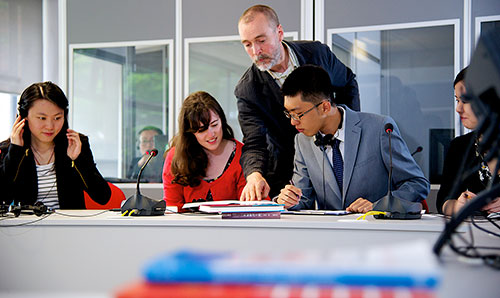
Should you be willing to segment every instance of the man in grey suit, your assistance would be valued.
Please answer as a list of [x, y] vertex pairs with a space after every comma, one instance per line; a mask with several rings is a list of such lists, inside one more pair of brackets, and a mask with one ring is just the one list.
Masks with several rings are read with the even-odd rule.
[[304, 65], [293, 71], [283, 84], [282, 92], [285, 97], [285, 114], [300, 133], [295, 138], [294, 172], [291, 184], [283, 187], [276, 202], [285, 204], [285, 208], [300, 209], [314, 209], [315, 201], [320, 209], [333, 210], [346, 209], [347, 211], [364, 213], [372, 210], [373, 204], [387, 194], [390, 162], [389, 138], [384, 128], [387, 123], [393, 124], [392, 143], [392, 156], [393, 172], [391, 184], [393, 197], [415, 202], [423, 201], [429, 192], [429, 181], [424, 177], [423, 173], [412, 157], [393, 119], [387, 116], [353, 111], [343, 105], [336, 105], [332, 96], [333, 92], [328, 73], [321, 67], [310, 65]]

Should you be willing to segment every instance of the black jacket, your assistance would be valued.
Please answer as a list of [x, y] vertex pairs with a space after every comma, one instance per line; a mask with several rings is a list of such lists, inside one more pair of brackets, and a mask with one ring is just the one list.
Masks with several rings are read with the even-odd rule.
[[[260, 172], [265, 177], [271, 188], [271, 196], [278, 194], [282, 187], [287, 184], [292, 175], [294, 154], [294, 137], [297, 132], [283, 112], [284, 99], [279, 87], [269, 73], [261, 71], [253, 64], [243, 75], [236, 87], [234, 93], [238, 100], [239, 120], [244, 137], [243, 153], [240, 161], [246, 176], [254, 172]], [[319, 42], [310, 42], [286, 42], [297, 56], [300, 65], [312, 64], [320, 66], [329, 72], [336, 96], [336, 103], [346, 105], [356, 111], [360, 110], [359, 94], [357, 82], [352, 71], [339, 61], [327, 46]]]
[[[437, 195], [436, 205], [438, 212], [443, 213], [442, 207], [447, 200], [454, 199], [458, 199], [461, 193], [468, 190], [476, 194], [485, 189], [486, 185], [480, 179], [478, 171], [478, 168], [481, 162], [480, 158], [476, 156], [475, 146], [471, 142], [473, 142], [476, 134], [473, 132], [457, 137], [451, 141], [445, 160], [443, 168], [442, 182]], [[458, 184], [456, 190], [454, 187], [456, 181], [461, 181], [463, 173], [460, 170], [462, 162], [465, 162], [464, 166], [465, 172], [470, 172], [471, 169], [475, 169], [463, 182]], [[466, 155], [466, 149], [472, 144], [472, 145], [468, 153]]]
[[[87, 137], [80, 134], [82, 145], [81, 152], [77, 159], [73, 161], [67, 156], [67, 148], [55, 147], [55, 165], [59, 203], [61, 209], [85, 209], [85, 204], [83, 191], [86, 191], [93, 200], [101, 204], [106, 204], [109, 200], [111, 195], [111, 191], [107, 183], [96, 168]], [[34, 205], [37, 199], [38, 189], [38, 181], [35, 162], [32, 150], [28, 147], [23, 147], [12, 144], [8, 141], [0, 143], [0, 177], [2, 190], [1, 201], [10, 204], [13, 200], [16, 204], [19, 202], [23, 205]]]

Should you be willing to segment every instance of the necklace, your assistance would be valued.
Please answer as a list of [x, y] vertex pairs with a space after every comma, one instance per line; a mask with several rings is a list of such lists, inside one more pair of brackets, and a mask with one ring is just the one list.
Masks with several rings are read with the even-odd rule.
[[[478, 145], [479, 147], [479, 142], [478, 138], [476, 138], [474, 144], [476, 157], [478, 158], [480, 163], [480, 167], [478, 171], [479, 177], [481, 182], [486, 185], [493, 177], [493, 176], [489, 168], [487, 163], [484, 160], [483, 155], [479, 153]], [[500, 178], [500, 174], [496, 174], [499, 176]]]
[[[42, 165], [37, 165], [37, 175], [40, 177], [44, 177], [48, 174], [55, 169], [55, 163], [48, 163], [50, 164]], [[51, 167], [48, 167], [49, 166]]]
[[[48, 160], [45, 162], [44, 162], [42, 154], [32, 146], [31, 147], [31, 148], [34, 153], [34, 158], [37, 165], [42, 165], [49, 164], [52, 160], [54, 156], [54, 147], [52, 147], [52, 151], [50, 155]], [[38, 159], [37, 157], [38, 155]]]

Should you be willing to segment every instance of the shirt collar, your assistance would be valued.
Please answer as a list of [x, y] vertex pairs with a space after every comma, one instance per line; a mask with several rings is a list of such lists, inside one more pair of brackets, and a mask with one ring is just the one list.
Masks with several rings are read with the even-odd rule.
[[280, 87], [282, 86], [285, 80], [289, 75], [292, 71], [299, 67], [298, 59], [297, 59], [296, 55], [293, 51], [289, 46], [289, 45], [283, 42], [281, 43], [287, 48], [288, 56], [288, 63], [287, 68], [283, 73], [271, 71], [272, 70], [267, 70], [267, 71]]
[[[337, 105], [337, 107], [342, 114], [342, 120], [341, 127], [337, 129], [337, 130], [334, 135], [334, 138], [338, 139], [342, 142], [346, 141], [345, 140], [345, 129], [346, 115], [345, 110], [344, 108]], [[321, 132], [320, 133], [323, 137], [326, 135]]]

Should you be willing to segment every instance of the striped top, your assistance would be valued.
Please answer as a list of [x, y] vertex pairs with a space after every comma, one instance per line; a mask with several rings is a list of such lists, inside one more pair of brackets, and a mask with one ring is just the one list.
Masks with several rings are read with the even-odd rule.
[[60, 209], [57, 188], [57, 183], [55, 167], [54, 163], [50, 163], [46, 165], [36, 165], [38, 180], [38, 193], [37, 202], [41, 202], [50, 209]]

